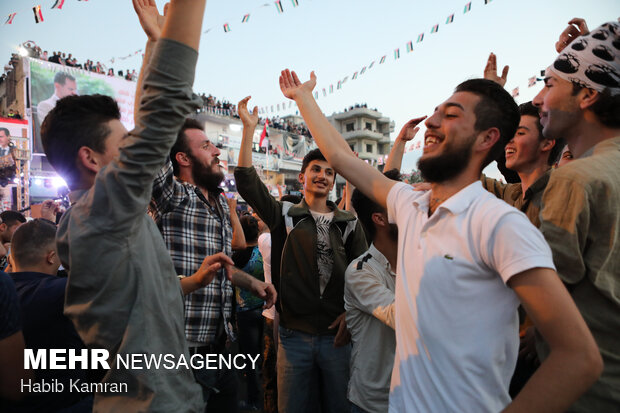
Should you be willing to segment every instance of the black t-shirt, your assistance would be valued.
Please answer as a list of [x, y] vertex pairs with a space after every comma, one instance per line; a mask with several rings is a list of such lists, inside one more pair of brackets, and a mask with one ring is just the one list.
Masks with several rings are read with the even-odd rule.
[[16, 333], [21, 330], [21, 320], [18, 297], [12, 279], [5, 273], [0, 271], [0, 340], [4, 339]]

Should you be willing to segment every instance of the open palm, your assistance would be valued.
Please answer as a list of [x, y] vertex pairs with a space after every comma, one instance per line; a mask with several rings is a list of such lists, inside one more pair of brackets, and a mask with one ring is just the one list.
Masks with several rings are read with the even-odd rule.
[[254, 106], [252, 113], [249, 112], [247, 106], [248, 102], [251, 97], [247, 96], [238, 103], [238, 112], [239, 116], [242, 121], [243, 125], [249, 127], [255, 127], [258, 123], [258, 108]]
[[295, 72], [288, 69], [282, 71], [279, 80], [281, 90], [285, 97], [295, 100], [300, 94], [306, 92], [311, 93], [316, 85], [316, 76], [314, 72], [311, 71], [310, 80], [304, 83], [301, 82]]
[[166, 10], [169, 4], [164, 5], [164, 15], [160, 15], [156, 5], [155, 0], [132, 0], [134, 8], [139, 19], [140, 23], [150, 41], [157, 41], [160, 37], [164, 26]]

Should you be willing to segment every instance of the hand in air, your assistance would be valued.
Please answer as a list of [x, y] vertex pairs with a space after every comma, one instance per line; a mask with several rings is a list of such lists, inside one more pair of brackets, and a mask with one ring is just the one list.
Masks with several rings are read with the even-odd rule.
[[561, 33], [559, 39], [555, 45], [556, 51], [559, 53], [575, 39], [580, 36], [586, 35], [590, 32], [584, 19], [580, 18], [574, 18], [568, 22], [569, 26]]
[[253, 109], [252, 113], [249, 112], [247, 106], [249, 100], [250, 100], [251, 96], [247, 96], [238, 103], [238, 114], [245, 128], [246, 127], [255, 128], [258, 124], [259, 121], [258, 116], [258, 108], [255, 106]]
[[484, 70], [484, 78], [493, 81], [497, 83], [501, 86], [504, 87], [506, 83], [509, 69], [509, 66], [504, 66], [501, 76], [498, 76], [497, 71], [497, 65], [496, 56], [494, 53], [490, 53], [486, 66]]
[[134, 8], [139, 19], [141, 25], [149, 40], [154, 42], [159, 40], [162, 32], [169, 3], [164, 6], [164, 15], [160, 15], [157, 9], [155, 0], [132, 0]]
[[316, 85], [316, 76], [314, 72], [311, 72], [309, 81], [302, 83], [295, 72], [288, 69], [282, 71], [279, 80], [280, 88], [285, 97], [295, 100], [301, 94], [305, 92], [312, 93], [312, 91]]
[[396, 140], [400, 140], [406, 142], [411, 141], [415, 136], [420, 129], [417, 125], [424, 120], [428, 116], [424, 116], [418, 118], [412, 119], [405, 123], [396, 139]]

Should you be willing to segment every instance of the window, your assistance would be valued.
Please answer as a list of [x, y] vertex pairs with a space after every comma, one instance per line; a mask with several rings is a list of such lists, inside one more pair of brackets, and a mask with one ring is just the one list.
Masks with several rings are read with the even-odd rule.
[[346, 129], [346, 132], [354, 131], [354, 123], [349, 123], [345, 125]]
[[373, 151], [373, 145], [371, 144], [366, 144], [366, 152], [368, 153], [372, 153]]
[[365, 129], [370, 131], [371, 129], [372, 131], [372, 123], [368, 122], [366, 122], [365, 125]]
[[351, 144], [349, 145], [352, 151], [355, 152], [355, 145], [353, 144]]

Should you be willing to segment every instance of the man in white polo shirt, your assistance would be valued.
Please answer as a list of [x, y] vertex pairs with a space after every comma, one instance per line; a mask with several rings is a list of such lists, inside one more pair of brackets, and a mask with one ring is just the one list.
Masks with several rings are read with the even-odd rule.
[[[312, 95], [316, 77], [303, 84], [294, 73], [285, 70], [279, 79], [284, 96], [295, 100], [313, 137], [330, 164], [356, 187], [387, 209], [389, 220], [399, 227], [395, 305], [397, 346], [390, 395], [390, 412], [508, 411], [563, 411], [596, 380], [602, 369], [602, 363], [593, 338], [566, 290], [555, 273], [550, 250], [541, 235], [520, 212], [486, 192], [479, 181], [481, 170], [495, 158], [515, 132], [520, 120], [516, 103], [502, 87], [488, 80], [474, 79], [463, 82], [449, 99], [440, 105], [426, 122], [425, 149], [418, 166], [432, 189], [426, 192], [416, 192], [408, 185], [390, 180], [354, 155], [346, 142], [322, 114]], [[508, 386], [516, 361], [518, 347], [517, 328], [517, 308], [519, 300], [550, 345], [551, 353], [512, 404], [508, 392]]]

